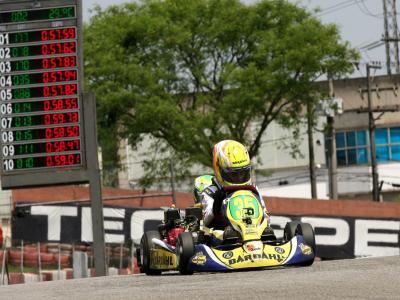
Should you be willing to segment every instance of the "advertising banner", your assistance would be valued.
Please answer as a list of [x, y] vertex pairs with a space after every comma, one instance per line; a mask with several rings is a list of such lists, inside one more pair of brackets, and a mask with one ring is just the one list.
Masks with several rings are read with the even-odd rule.
[[[283, 236], [283, 230], [287, 222], [294, 220], [309, 223], [314, 227], [317, 247], [317, 255], [324, 259], [352, 258], [356, 257], [400, 255], [400, 219], [391, 219], [314, 216], [271, 215], [271, 225], [278, 239]], [[65, 205], [46, 205], [17, 207], [12, 224], [12, 230], [13, 240], [23, 240], [27, 242], [54, 242], [69, 243], [92, 242], [91, 209], [87, 206], [77, 206]], [[163, 210], [158, 209], [131, 208], [104, 206], [104, 219], [105, 239], [106, 243], [128, 243], [132, 241], [138, 245], [144, 231], [156, 230], [163, 217]]]

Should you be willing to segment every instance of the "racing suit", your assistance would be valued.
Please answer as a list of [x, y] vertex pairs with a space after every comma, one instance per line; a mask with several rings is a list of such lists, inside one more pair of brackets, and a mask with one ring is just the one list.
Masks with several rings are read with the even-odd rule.
[[[202, 201], [203, 213], [204, 225], [209, 228], [220, 229], [224, 229], [227, 225], [225, 219], [222, 214], [221, 209], [223, 200], [227, 198], [230, 193], [226, 192], [223, 188], [217, 181], [213, 176], [211, 185], [205, 188]], [[270, 220], [268, 211], [261, 195], [257, 187], [256, 188], [256, 196], [263, 208], [264, 215], [268, 220], [268, 224], [270, 224]]]

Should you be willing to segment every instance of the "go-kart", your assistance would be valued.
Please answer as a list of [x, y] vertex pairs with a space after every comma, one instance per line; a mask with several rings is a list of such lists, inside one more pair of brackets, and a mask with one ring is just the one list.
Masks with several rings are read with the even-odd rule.
[[314, 261], [316, 250], [314, 231], [310, 224], [296, 221], [288, 222], [284, 229], [284, 235], [282, 239], [277, 239], [269, 225], [269, 218], [264, 214], [263, 209], [252, 187], [242, 188], [234, 191], [223, 201], [222, 210], [225, 220], [229, 225], [223, 230], [204, 227], [202, 221], [202, 209], [197, 207], [187, 208], [182, 218], [178, 209], [171, 207], [164, 212], [164, 220], [157, 231], [148, 231], [143, 234], [137, 253], [140, 270], [148, 275], [159, 275], [162, 271], [177, 270], [182, 274], [188, 275], [194, 272], [213, 271], [227, 271], [243, 269], [285, 266], [304, 266], [311, 265]]

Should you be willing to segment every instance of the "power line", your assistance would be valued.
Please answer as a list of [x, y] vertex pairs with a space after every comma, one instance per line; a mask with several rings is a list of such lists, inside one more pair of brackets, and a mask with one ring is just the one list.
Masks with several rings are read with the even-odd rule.
[[334, 5], [330, 7], [326, 8], [322, 10], [318, 13], [317, 12], [316, 17], [319, 17], [332, 13], [343, 9], [354, 5], [364, 1], [365, 0], [347, 0]]
[[[368, 8], [365, 3], [365, 0], [364, 0], [360, 2], [357, 2], [357, 5], [361, 12], [365, 14], [366, 15], [380, 19], [383, 19], [383, 13], [381, 14], [373, 14]], [[360, 5], [361, 3], [362, 5], [362, 6]]]

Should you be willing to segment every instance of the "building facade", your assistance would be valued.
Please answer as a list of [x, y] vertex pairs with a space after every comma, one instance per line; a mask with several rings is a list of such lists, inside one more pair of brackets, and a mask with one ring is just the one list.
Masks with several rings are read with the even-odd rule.
[[[367, 84], [367, 78], [351, 78], [334, 81], [333, 85], [335, 98], [342, 98], [342, 113], [334, 115], [334, 121], [336, 148], [338, 198], [370, 199], [372, 187], [371, 165]], [[292, 132], [274, 123], [270, 125], [263, 136], [261, 148], [258, 157], [253, 159], [255, 180], [265, 196], [275, 196], [307, 198], [311, 197], [309, 162], [309, 147], [306, 122], [301, 125], [299, 151], [301, 155], [293, 156], [291, 146]], [[400, 97], [398, 88], [400, 76], [378, 76], [370, 78], [371, 106], [373, 112], [377, 167], [382, 201], [393, 201], [400, 200], [400, 132]], [[329, 180], [327, 162], [326, 132], [323, 130], [327, 120], [326, 116], [319, 116], [317, 124], [313, 131], [313, 139], [317, 193], [317, 199], [329, 199]], [[143, 174], [141, 162], [146, 154], [146, 141], [137, 151], [133, 151], [126, 143], [121, 143], [120, 154], [125, 168], [119, 172], [120, 186], [124, 188], [136, 187], [137, 181]], [[177, 187], [182, 190], [187, 190], [191, 187], [184, 184]], [[318, 83], [328, 90], [328, 81]], [[212, 171], [199, 169], [198, 173]], [[163, 187], [168, 189], [168, 183]]]

